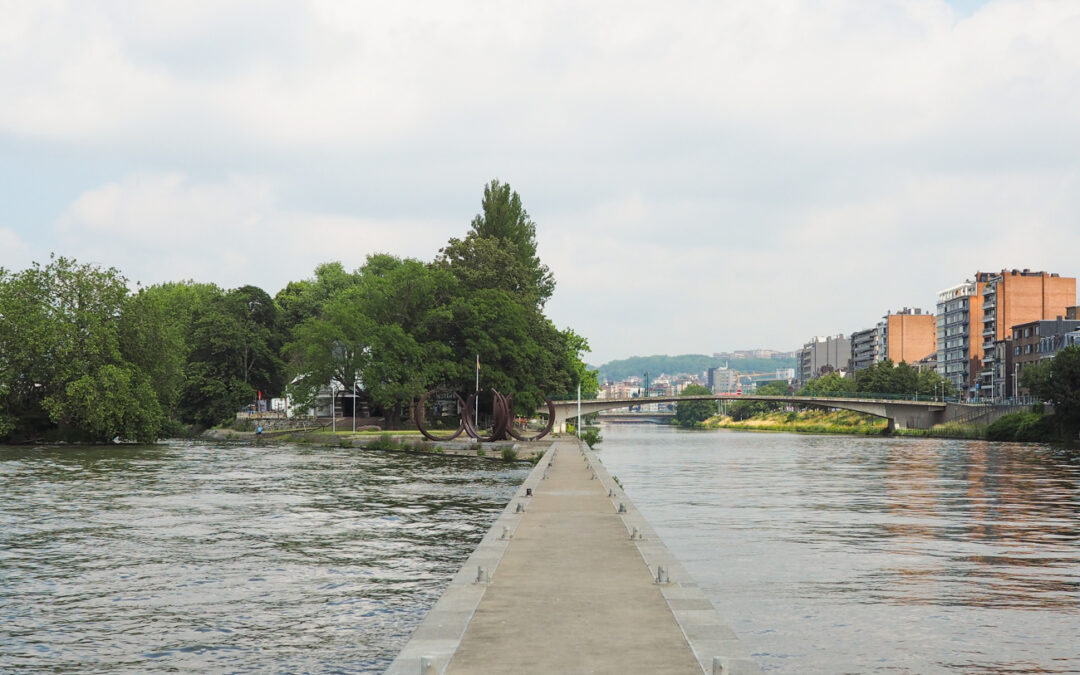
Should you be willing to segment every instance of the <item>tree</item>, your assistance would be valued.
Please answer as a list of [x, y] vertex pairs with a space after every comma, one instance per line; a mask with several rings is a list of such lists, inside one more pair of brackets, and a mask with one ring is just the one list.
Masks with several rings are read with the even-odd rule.
[[[679, 425], [685, 427], [692, 427], [715, 415], [718, 409], [716, 400], [692, 400], [690, 401], [679, 401], [676, 406], [676, 413], [675, 418]], [[706, 396], [712, 393], [707, 387], [695, 384], [689, 384], [679, 396], [685, 397], [690, 396]]]
[[1072, 345], [1058, 352], [1050, 362], [1048, 372], [1037, 368], [1029, 367], [1024, 370], [1025, 386], [1029, 387], [1035, 396], [1053, 405], [1055, 418], [1059, 427], [1070, 441], [1075, 439], [1080, 428], [1080, 345]]
[[253, 401], [258, 390], [268, 397], [279, 394], [283, 387], [284, 365], [279, 355], [283, 344], [278, 307], [265, 292], [253, 286], [246, 286], [212, 295], [193, 309], [191, 317], [189, 358], [186, 368], [186, 385], [180, 403], [181, 418], [188, 423], [212, 426], [230, 418], [244, 405]]
[[[742, 400], [731, 403], [727, 410], [733, 421], [740, 421], [761, 414], [765, 414], [779, 410], [783, 407], [783, 403], [768, 401], [750, 401]], [[763, 396], [789, 396], [791, 393], [786, 382], [780, 381], [773, 381], [759, 385], [755, 394]]]
[[485, 187], [481, 213], [474, 217], [470, 231], [463, 240], [451, 239], [441, 251], [436, 263], [449, 269], [457, 278], [465, 292], [483, 289], [502, 289], [522, 303], [533, 308], [542, 308], [554, 291], [554, 278], [547, 266], [542, 264], [537, 255], [536, 228], [522, 204], [518, 194], [496, 179]]
[[285, 346], [285, 352], [291, 356], [290, 371], [294, 376], [290, 389], [296, 404], [301, 407], [311, 407], [319, 393], [335, 381], [350, 391], [356, 391], [370, 360], [375, 325], [361, 310], [360, 289], [353, 287], [341, 293], [325, 303], [316, 316], [306, 319], [293, 330], [293, 340]]
[[841, 397], [855, 392], [857, 387], [854, 378], [844, 377], [834, 372], [810, 381], [803, 386], [798, 393], [799, 396], [830, 397]]
[[34, 437], [60, 428], [86, 440], [105, 441], [118, 436], [144, 441], [155, 439], [162, 425], [161, 408], [145, 368], [133, 360], [139, 344], [120, 346], [124, 339], [137, 337], [133, 332], [124, 330], [124, 310], [129, 306], [126, 281], [117, 270], [55, 257], [44, 267], [36, 263], [16, 275], [0, 270], [0, 406], [0, 433]]
[[316, 317], [326, 303], [334, 296], [358, 284], [359, 274], [346, 272], [341, 262], [334, 261], [321, 264], [315, 268], [314, 278], [290, 282], [274, 298], [281, 311], [281, 321], [283, 332], [287, 333], [307, 319]]

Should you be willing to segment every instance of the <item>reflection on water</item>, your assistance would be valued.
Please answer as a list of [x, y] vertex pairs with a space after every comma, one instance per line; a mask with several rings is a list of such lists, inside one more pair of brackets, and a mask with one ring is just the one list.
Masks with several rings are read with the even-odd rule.
[[527, 469], [492, 462], [320, 448], [223, 446], [184, 444], [87, 448], [0, 448], [0, 671], [377, 672], [384, 670], [526, 475]]
[[672, 428], [607, 426], [601, 459], [626, 487], [631, 497], [768, 671], [791, 673], [1080, 672], [1080, 455], [1074, 452], [1034, 445], [945, 440], [680, 431]]

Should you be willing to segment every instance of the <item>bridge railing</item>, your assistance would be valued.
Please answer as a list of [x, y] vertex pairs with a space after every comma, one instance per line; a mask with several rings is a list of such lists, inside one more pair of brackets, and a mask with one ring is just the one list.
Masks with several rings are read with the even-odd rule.
[[[753, 393], [739, 394], [733, 392], [708, 395], [695, 395], [684, 397], [688, 400], [703, 399], [710, 398], [728, 400], [752, 399], [758, 396], [779, 399], [801, 398], [850, 399], [901, 400], [919, 402], [932, 402], [963, 403], [958, 397], [946, 397], [922, 394], [905, 394], [870, 392], [854, 392], [808, 395], [801, 395], [797, 393], [786, 395], [757, 394]], [[653, 399], [660, 399], [681, 398], [677, 396], [666, 396], [636, 397], [620, 400], [635, 401], [627, 405], [648, 404]], [[553, 402], [564, 403], [577, 401], [576, 396], [561, 395], [550, 397]], [[582, 403], [610, 400], [595, 398], [582, 398]], [[981, 402], [971, 405], [989, 405], [989, 403]]]

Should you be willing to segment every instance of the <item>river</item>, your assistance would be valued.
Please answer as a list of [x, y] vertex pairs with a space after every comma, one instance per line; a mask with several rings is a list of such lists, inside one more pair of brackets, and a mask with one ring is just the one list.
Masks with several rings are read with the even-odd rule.
[[779, 673], [1080, 673], [1080, 457], [1076, 452], [1038, 445], [928, 439], [800, 435], [722, 431], [690, 431], [641, 425], [605, 425], [598, 453], [608, 470], [620, 479], [632, 499], [766, 671]]
[[525, 477], [529, 466], [481, 460], [296, 446], [261, 447], [180, 442], [147, 446], [0, 448], [0, 672], [380, 672], [386, 668]]

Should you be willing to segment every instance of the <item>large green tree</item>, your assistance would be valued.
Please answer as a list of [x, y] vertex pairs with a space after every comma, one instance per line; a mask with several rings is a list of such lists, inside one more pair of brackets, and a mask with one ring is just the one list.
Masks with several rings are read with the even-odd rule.
[[507, 185], [495, 179], [485, 187], [480, 213], [473, 219], [470, 230], [464, 239], [451, 239], [441, 251], [436, 263], [448, 268], [457, 277], [465, 292], [486, 289], [504, 290], [523, 305], [541, 309], [554, 291], [554, 278], [547, 266], [542, 264], [537, 254], [536, 227], [522, 205], [520, 196]]
[[259, 391], [267, 398], [281, 394], [284, 382], [284, 364], [280, 356], [284, 340], [279, 323], [279, 310], [273, 300], [262, 290], [253, 286], [245, 286], [211, 296], [192, 309], [185, 388], [180, 401], [181, 418], [188, 423], [211, 426], [230, 418], [246, 404], [253, 403]]
[[1044, 366], [1029, 367], [1024, 370], [1023, 384], [1038, 398], [1052, 405], [1054, 409], [1054, 419], [1066, 438], [1075, 440], [1080, 429], [1080, 345], [1072, 345], [1058, 352], [1050, 362], [1048, 367]]
[[[717, 400], [691, 400], [677, 402], [675, 419], [680, 426], [687, 427], [692, 427], [715, 415], [718, 409]], [[679, 396], [704, 396], [712, 393], [707, 387], [695, 384], [689, 384]]]
[[76, 437], [102, 442], [117, 436], [144, 441], [155, 439], [161, 429], [162, 413], [148, 372], [121, 348], [122, 338], [140, 341], [142, 335], [137, 325], [125, 332], [122, 319], [128, 299], [126, 280], [117, 270], [58, 257], [45, 266], [35, 263], [18, 275], [0, 270], [0, 395], [4, 399], [0, 409], [2, 431], [32, 438], [56, 427]]

